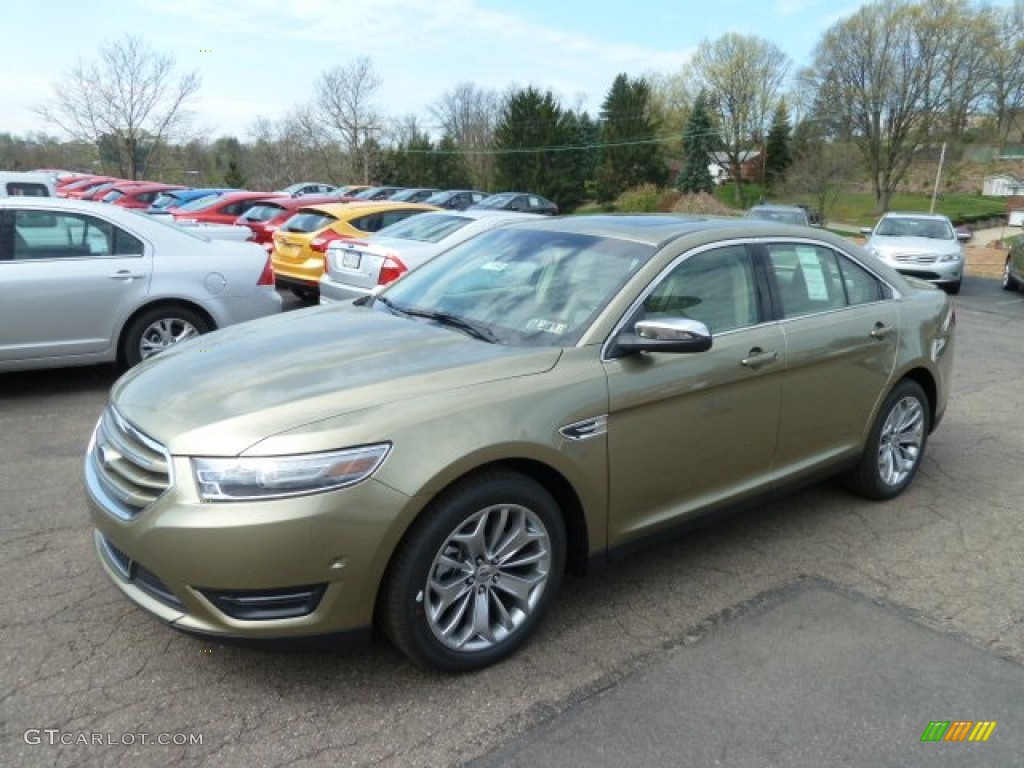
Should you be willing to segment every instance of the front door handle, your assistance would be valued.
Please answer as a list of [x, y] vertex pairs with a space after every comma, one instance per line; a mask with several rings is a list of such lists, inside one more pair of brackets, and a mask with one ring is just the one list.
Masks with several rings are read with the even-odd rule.
[[759, 347], [755, 347], [749, 351], [748, 356], [740, 361], [742, 365], [749, 368], [756, 369], [768, 364], [772, 363], [778, 360], [778, 351], [772, 351], [766, 352]]
[[887, 326], [881, 322], [877, 322], [870, 334], [871, 337], [877, 340], [883, 340], [894, 332], [895, 329]]

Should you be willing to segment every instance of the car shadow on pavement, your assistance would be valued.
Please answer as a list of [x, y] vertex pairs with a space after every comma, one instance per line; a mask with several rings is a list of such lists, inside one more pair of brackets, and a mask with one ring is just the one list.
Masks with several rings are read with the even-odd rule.
[[60, 395], [78, 392], [100, 391], [109, 390], [120, 374], [119, 369], [111, 364], [91, 366], [14, 372], [0, 372], [0, 400], [17, 399], [53, 395]]

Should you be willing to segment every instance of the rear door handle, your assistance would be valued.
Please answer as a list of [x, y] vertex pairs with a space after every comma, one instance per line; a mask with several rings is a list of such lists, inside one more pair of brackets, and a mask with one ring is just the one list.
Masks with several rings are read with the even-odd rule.
[[884, 323], [878, 322], [870, 333], [871, 337], [877, 340], [883, 340], [894, 332], [894, 328], [888, 327]]
[[107, 276], [110, 279], [128, 281], [144, 277], [144, 275], [132, 273], [128, 270], [120, 270]]
[[778, 360], [778, 352], [774, 351], [764, 352], [761, 348], [755, 347], [749, 352], [747, 357], [741, 360], [742, 365], [749, 368], [756, 369], [768, 364], [772, 363]]

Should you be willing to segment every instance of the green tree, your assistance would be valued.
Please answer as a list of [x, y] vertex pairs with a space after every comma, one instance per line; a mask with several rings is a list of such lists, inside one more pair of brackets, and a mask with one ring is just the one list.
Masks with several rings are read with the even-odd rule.
[[246, 180], [239, 163], [234, 156], [228, 159], [227, 168], [223, 175], [223, 179], [225, 186], [233, 188], [242, 189], [246, 188]]
[[432, 157], [432, 170], [433, 186], [445, 189], [460, 189], [472, 187], [471, 174], [464, 155], [460, 150], [453, 136], [446, 133], [439, 142]]
[[774, 188], [782, 184], [785, 180], [787, 170], [792, 163], [791, 140], [791, 128], [788, 108], [784, 100], [780, 100], [779, 104], [774, 112], [765, 147], [765, 180], [769, 188]]
[[667, 175], [663, 152], [656, 136], [656, 125], [652, 114], [650, 85], [643, 77], [632, 81], [626, 74], [619, 74], [615, 79], [602, 105], [601, 118], [601, 137], [602, 145], [599, 155], [597, 177], [597, 197], [602, 202], [613, 200], [625, 189], [647, 183], [663, 185]]
[[701, 91], [694, 103], [682, 136], [682, 144], [684, 159], [675, 183], [676, 188], [683, 194], [704, 192], [712, 194], [715, 186], [709, 167], [710, 159], [717, 146], [718, 138], [708, 105], [706, 91]]
[[534, 192], [553, 200], [562, 210], [570, 210], [576, 207], [583, 198], [583, 184], [576, 167], [579, 135], [578, 122], [572, 113], [563, 109], [550, 91], [542, 92], [534, 87], [511, 92], [506, 101], [495, 128], [496, 169], [496, 184], [503, 189]]

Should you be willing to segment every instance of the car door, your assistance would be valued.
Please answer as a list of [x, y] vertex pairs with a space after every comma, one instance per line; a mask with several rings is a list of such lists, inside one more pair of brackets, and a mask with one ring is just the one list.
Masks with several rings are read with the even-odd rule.
[[687, 317], [707, 323], [713, 335], [713, 347], [705, 352], [688, 354], [646, 353], [605, 361], [609, 392], [608, 440], [609, 452], [609, 546], [614, 546], [670, 525], [706, 507], [747, 496], [770, 483], [770, 469], [776, 444], [784, 360], [784, 338], [778, 323], [766, 321], [765, 291], [748, 246], [737, 244], [709, 248], [683, 257], [657, 281], [626, 324], [659, 317]]
[[781, 478], [795, 479], [853, 452], [858, 452], [875, 409], [889, 387], [899, 343], [899, 311], [891, 289], [878, 277], [857, 262], [827, 245], [801, 241], [766, 243], [764, 247], [787, 349], [787, 365], [784, 379], [776, 468]]
[[118, 329], [131, 310], [140, 305], [148, 290], [151, 274], [151, 255], [141, 240], [100, 217], [65, 211], [38, 209], [7, 209], [3, 214], [8, 237], [4, 238], [6, 252], [0, 254], [0, 282], [4, 287], [4, 297], [0, 304], [0, 361], [64, 357], [102, 352], [115, 344]]

